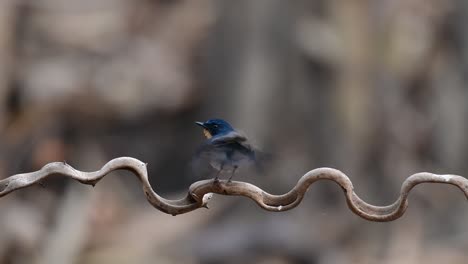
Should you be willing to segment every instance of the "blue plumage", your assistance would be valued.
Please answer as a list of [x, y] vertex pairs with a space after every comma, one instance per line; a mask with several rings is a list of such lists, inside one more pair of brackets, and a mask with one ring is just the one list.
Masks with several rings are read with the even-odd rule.
[[203, 157], [208, 161], [211, 166], [217, 170], [215, 181], [218, 181], [219, 174], [223, 171], [227, 171], [231, 172], [230, 178], [228, 180], [230, 182], [235, 172], [239, 167], [249, 163], [255, 162], [255, 151], [247, 142], [246, 137], [237, 132], [229, 123], [221, 119], [211, 119], [205, 122], [195, 122], [204, 129], [204, 133], [207, 139], [200, 147], [197, 153], [198, 157]]

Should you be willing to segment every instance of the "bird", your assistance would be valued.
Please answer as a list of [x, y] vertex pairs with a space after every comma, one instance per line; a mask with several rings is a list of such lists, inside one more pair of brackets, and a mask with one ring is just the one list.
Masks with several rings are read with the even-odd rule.
[[228, 122], [222, 119], [210, 119], [204, 122], [195, 122], [195, 124], [203, 128], [203, 132], [206, 139], [204, 143], [198, 148], [197, 157], [204, 157], [208, 162], [217, 172], [214, 181], [219, 183], [219, 177], [222, 172], [231, 172], [228, 182], [230, 183], [236, 171], [239, 167], [250, 163], [254, 163], [256, 159], [256, 152], [252, 146], [248, 142], [247, 138], [243, 135], [235, 130]]

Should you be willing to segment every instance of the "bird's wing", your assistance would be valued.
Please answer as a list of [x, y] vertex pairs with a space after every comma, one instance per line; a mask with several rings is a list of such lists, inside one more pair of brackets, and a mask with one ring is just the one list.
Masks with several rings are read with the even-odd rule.
[[230, 145], [232, 146], [234, 144], [244, 148], [249, 151], [253, 151], [253, 149], [251, 145], [247, 142], [247, 138], [243, 135], [238, 132], [234, 131], [232, 131], [224, 135], [214, 137], [210, 139], [211, 143], [214, 147], [220, 147]]
[[223, 144], [235, 142], [244, 142], [247, 140], [246, 137], [235, 131], [232, 131], [226, 134], [214, 137], [210, 139], [212, 144], [216, 145], [219, 144]]
[[[265, 154], [249, 144], [245, 136], [235, 131], [232, 131], [223, 135], [215, 136], [205, 141], [197, 150], [192, 161], [192, 167], [195, 173], [199, 175], [204, 175], [208, 174], [206, 165], [210, 164], [210, 161], [217, 160], [222, 160], [226, 158], [226, 151], [230, 150], [234, 148], [239, 151], [234, 152], [231, 158], [235, 160], [243, 160], [248, 163], [254, 164], [257, 170], [257, 173], [262, 173], [265, 169], [267, 159]], [[248, 158], [244, 160], [245, 156]]]
[[242, 144], [246, 143], [246, 138], [240, 134], [236, 132], [230, 132], [224, 135], [219, 135], [206, 140], [198, 148], [195, 154], [192, 159], [191, 165], [193, 173], [197, 176], [206, 175], [211, 171], [211, 162], [219, 162], [226, 159], [226, 152], [234, 146], [232, 145]]
[[234, 131], [222, 135], [216, 136], [211, 138], [207, 140], [198, 148], [195, 155], [201, 158], [215, 159], [224, 156], [226, 151], [233, 147], [236, 148], [236, 146], [242, 150], [246, 152], [252, 152], [253, 148], [247, 143], [246, 137], [239, 133]]

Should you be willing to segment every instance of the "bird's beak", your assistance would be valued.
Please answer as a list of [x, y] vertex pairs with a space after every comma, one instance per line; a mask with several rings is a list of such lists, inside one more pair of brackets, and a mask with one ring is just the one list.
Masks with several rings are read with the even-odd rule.
[[199, 121], [195, 122], [196, 125], [197, 123], [197, 125], [202, 127], [205, 128], [206, 128], [206, 127], [203, 122], [197, 122]]
[[203, 122], [198, 122], [198, 121], [194, 123], [200, 126], [203, 128], [203, 132], [206, 138], [210, 139], [212, 136], [212, 135], [209, 131], [206, 126]]

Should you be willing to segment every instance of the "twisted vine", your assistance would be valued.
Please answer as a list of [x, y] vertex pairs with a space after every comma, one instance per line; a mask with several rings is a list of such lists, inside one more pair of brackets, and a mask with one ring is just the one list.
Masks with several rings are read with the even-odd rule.
[[107, 162], [100, 170], [93, 172], [83, 172], [76, 169], [64, 162], [49, 163], [39, 170], [34, 172], [13, 175], [0, 181], [0, 197], [22, 188], [38, 183], [50, 176], [56, 174], [72, 178], [84, 184], [94, 185], [105, 176], [114, 170], [127, 170], [133, 172], [142, 184], [144, 192], [149, 203], [162, 212], [174, 215], [186, 213], [202, 207], [206, 207], [212, 193], [227, 195], [244, 196], [253, 200], [263, 209], [277, 212], [289, 210], [299, 205], [311, 184], [320, 180], [330, 180], [336, 183], [343, 189], [348, 206], [357, 215], [367, 220], [382, 222], [395, 220], [402, 216], [408, 207], [408, 196], [412, 188], [421, 183], [437, 183], [450, 184], [458, 187], [468, 199], [468, 179], [455, 175], [441, 175], [425, 172], [413, 174], [403, 182], [399, 197], [393, 204], [386, 206], [375, 206], [367, 203], [355, 194], [352, 182], [345, 174], [338, 170], [330, 168], [318, 168], [310, 171], [301, 177], [295, 187], [285, 194], [279, 195], [274, 195], [267, 192], [254, 185], [244, 182], [233, 181], [233, 182], [206, 180], [195, 182], [189, 188], [189, 192], [184, 198], [177, 200], [168, 200], [158, 195], [152, 188], [149, 182], [146, 164], [134, 158], [128, 157], [120, 157]]

